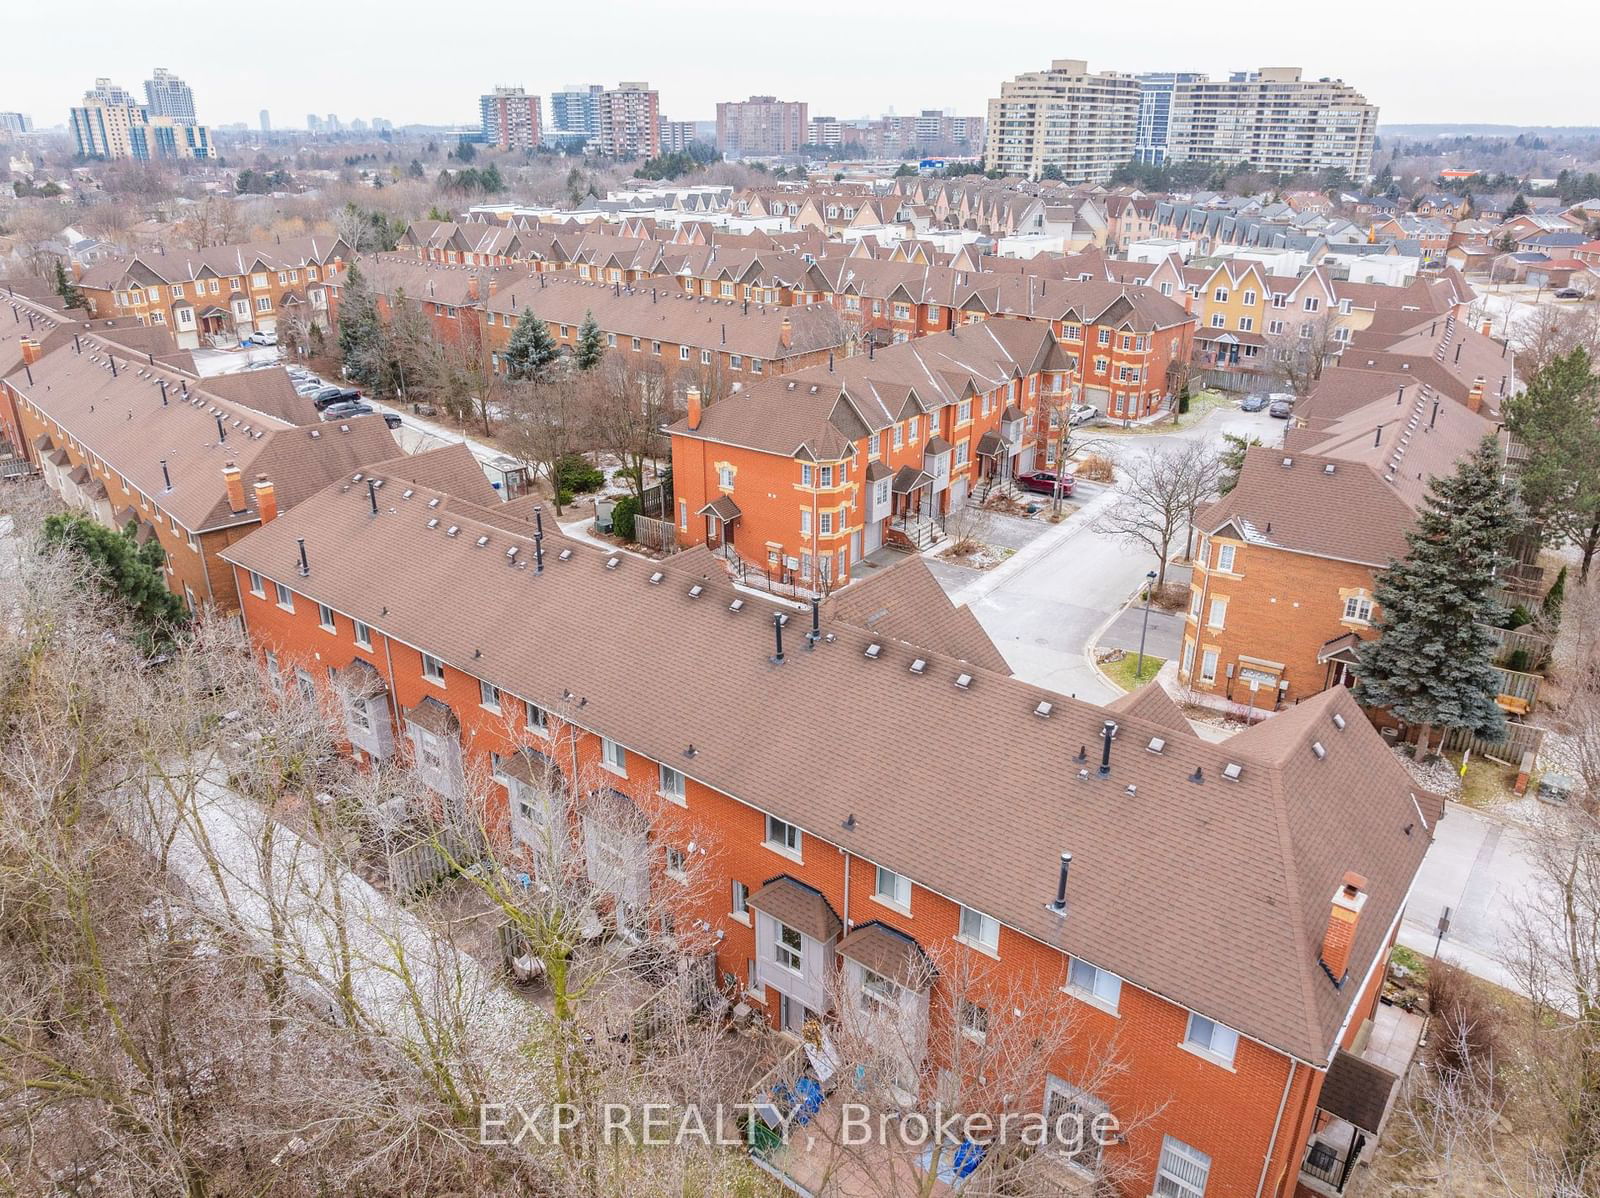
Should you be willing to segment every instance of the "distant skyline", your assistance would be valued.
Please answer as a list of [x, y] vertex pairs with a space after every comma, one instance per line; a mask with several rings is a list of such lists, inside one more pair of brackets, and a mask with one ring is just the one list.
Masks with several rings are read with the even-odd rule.
[[[662, 114], [675, 120], [710, 120], [717, 102], [763, 93], [810, 103], [812, 116], [858, 117], [934, 108], [981, 116], [1003, 80], [1061, 58], [1087, 58], [1091, 71], [1199, 70], [1214, 76], [1264, 66], [1301, 66], [1309, 77], [1342, 77], [1380, 107], [1381, 124], [1489, 123], [1562, 126], [1600, 125], [1600, 92], [1593, 88], [1590, 38], [1558, 36], [1520, 45], [1485, 33], [1482, 20], [1500, 12], [1477, 0], [1427, 19], [1425, 39], [1391, 2], [1351, 0], [1336, 11], [1251, 2], [1211, 9], [1226, 36], [1197, 38], [1193, 5], [1154, 0], [1138, 8], [1136, 33], [1128, 20], [1086, 21], [1082, 7], [992, 6], [929, 0], [906, 13], [881, 6], [787, 9], [723, 0], [687, 0], [672, 7], [622, 0], [597, 11], [577, 5], [479, 12], [467, 23], [440, 22], [438, 7], [415, 0], [336, 4], [282, 0], [267, 18], [229, 26], [196, 20], [191, 6], [159, 1], [136, 12], [104, 0], [79, 0], [70, 23], [38, 5], [7, 13], [7, 41], [15, 50], [0, 81], [0, 109], [29, 113], [38, 127], [59, 125], [98, 75], [141, 95], [153, 68], [164, 65], [191, 85], [200, 121], [256, 126], [261, 108], [272, 111], [276, 128], [302, 128], [306, 112], [409, 124], [473, 124], [479, 95], [498, 84], [520, 85], [545, 97], [565, 84], [647, 79], [660, 93]], [[504, 32], [485, 36], [497, 20]]]

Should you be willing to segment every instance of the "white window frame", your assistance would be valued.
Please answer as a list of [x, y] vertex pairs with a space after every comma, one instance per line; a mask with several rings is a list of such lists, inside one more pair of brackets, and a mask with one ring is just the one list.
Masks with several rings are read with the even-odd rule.
[[730, 910], [730, 917], [748, 925], [751, 920], [750, 910], [748, 906], [749, 888], [745, 883], [736, 879], [731, 881]]
[[287, 612], [294, 613], [293, 592], [287, 587], [280, 583], [274, 582], [276, 605]]
[[962, 1035], [979, 1044], [986, 1043], [991, 1015], [987, 1008], [966, 998], [961, 998], [958, 1003], [957, 1019], [959, 1029]]
[[672, 845], [667, 845], [664, 850], [664, 871], [667, 877], [679, 882], [687, 882], [687, 856], [684, 850]]
[[627, 771], [627, 751], [621, 744], [607, 737], [601, 737], [601, 744], [602, 767], [612, 773], [626, 777]]
[[1219, 650], [1212, 648], [1208, 648], [1202, 653], [1201, 670], [1201, 678], [1204, 683], [1215, 683], [1219, 661]]
[[1118, 1014], [1122, 981], [1119, 976], [1074, 956], [1069, 962], [1066, 990], [1075, 996], [1111, 1014]]
[[498, 713], [501, 709], [501, 695], [498, 687], [484, 679], [479, 679], [480, 687], [480, 705], [487, 710]]
[[530, 732], [543, 737], [548, 737], [550, 733], [548, 723], [548, 712], [541, 707], [530, 702], [524, 701], [524, 721], [526, 729]]
[[326, 604], [318, 603], [318, 619], [320, 628], [330, 633], [336, 632], [336, 618], [333, 609]]
[[803, 851], [803, 834], [797, 826], [769, 814], [765, 818], [763, 845], [773, 851], [797, 861], [801, 859]]
[[998, 956], [999, 923], [995, 918], [973, 908], [961, 906], [956, 939], [967, 946], [991, 955]]
[[658, 763], [658, 794], [681, 806], [686, 806], [686, 777], [682, 772], [664, 763]]
[[264, 580], [260, 574], [252, 570], [248, 574], [250, 593], [260, 598], [265, 598], [266, 594]]
[[1344, 609], [1343, 621], [1365, 624], [1369, 624], [1371, 620], [1372, 608], [1372, 602], [1370, 598], [1364, 595], [1351, 595], [1346, 598]]
[[372, 631], [370, 626], [359, 620], [353, 620], [354, 630], [354, 641], [359, 647], [370, 649], [372, 645], [371, 635]]
[[1154, 1193], [1157, 1198], [1204, 1198], [1211, 1162], [1209, 1155], [1169, 1135], [1164, 1137], [1158, 1163]]
[[909, 915], [911, 908], [911, 883], [909, 878], [880, 865], [875, 867], [875, 873], [873, 897], [877, 902]]
[[1219, 544], [1217, 548], [1216, 570], [1225, 573], [1233, 573], [1237, 547], [1229, 544]]
[[1234, 1068], [1239, 1037], [1237, 1032], [1215, 1020], [1190, 1010], [1182, 1047], [1230, 1070]]
[[445, 680], [443, 662], [427, 653], [422, 653], [422, 675], [426, 680], [442, 686]]
[[1212, 597], [1207, 619], [1207, 628], [1215, 630], [1224, 630], [1228, 601], [1227, 597]]

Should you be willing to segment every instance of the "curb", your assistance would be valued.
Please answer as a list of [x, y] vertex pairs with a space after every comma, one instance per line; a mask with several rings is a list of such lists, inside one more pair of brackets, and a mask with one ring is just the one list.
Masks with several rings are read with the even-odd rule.
[[1141, 589], [1136, 587], [1133, 593], [1097, 627], [1091, 637], [1086, 642], [1083, 652], [1086, 663], [1094, 673], [1111, 689], [1125, 695], [1132, 692], [1122, 688], [1109, 677], [1095, 659], [1095, 651], [1102, 636], [1117, 619], [1132, 606]]

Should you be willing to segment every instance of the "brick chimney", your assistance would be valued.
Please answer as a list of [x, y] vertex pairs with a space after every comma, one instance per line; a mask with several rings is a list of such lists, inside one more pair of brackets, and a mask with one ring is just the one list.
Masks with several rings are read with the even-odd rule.
[[686, 390], [687, 422], [690, 430], [697, 430], [700, 426], [703, 414], [701, 389], [695, 385], [690, 385]]
[[1480, 331], [1483, 336], [1488, 337], [1491, 335], [1492, 323], [1490, 319], [1486, 318], [1482, 321]]
[[469, 301], [476, 302], [480, 300], [480, 279], [476, 274], [472, 274], [467, 281], [466, 294]]
[[1319, 957], [1321, 963], [1337, 985], [1342, 985], [1348, 974], [1350, 959], [1361, 912], [1366, 900], [1367, 878], [1352, 872], [1347, 872], [1340, 887], [1332, 899], [1329, 919]]
[[779, 336], [780, 345], [786, 349], [791, 347], [793, 328], [791, 318], [786, 313], [781, 320]]
[[1474, 379], [1472, 387], [1467, 398], [1466, 405], [1470, 411], [1476, 413], [1481, 411], [1483, 405], [1485, 380], [1481, 375]]
[[498, 287], [498, 277], [496, 273], [492, 273], [488, 276], [487, 285], [487, 296], [492, 297], [496, 294]]
[[223, 467], [223, 474], [230, 511], [235, 514], [243, 513], [247, 508], [241, 472], [235, 463], [230, 461]]
[[36, 338], [23, 338], [19, 341], [23, 365], [31, 365], [37, 362], [42, 355], [42, 346]]
[[256, 474], [254, 485], [256, 504], [261, 524], [264, 525], [274, 519], [277, 514], [277, 504], [274, 485], [265, 474]]

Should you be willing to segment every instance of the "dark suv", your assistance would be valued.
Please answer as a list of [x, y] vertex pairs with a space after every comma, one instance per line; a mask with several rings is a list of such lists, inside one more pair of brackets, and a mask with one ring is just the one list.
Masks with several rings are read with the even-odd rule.
[[360, 392], [351, 388], [328, 386], [311, 393], [311, 398], [314, 405], [318, 410], [322, 410], [336, 403], [360, 401], [361, 397]]

